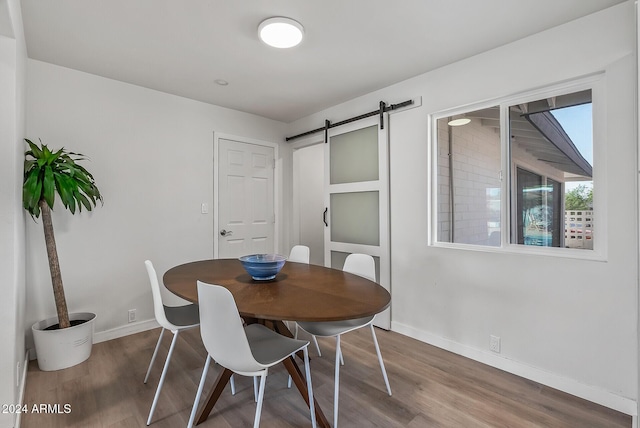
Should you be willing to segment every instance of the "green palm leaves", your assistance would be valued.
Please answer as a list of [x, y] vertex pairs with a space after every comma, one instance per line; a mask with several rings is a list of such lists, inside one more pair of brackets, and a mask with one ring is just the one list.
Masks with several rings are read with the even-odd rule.
[[56, 193], [58, 194], [64, 206], [72, 212], [81, 211], [83, 207], [90, 211], [97, 205], [97, 201], [102, 202], [102, 197], [94, 181], [92, 174], [75, 162], [87, 159], [81, 154], [68, 152], [63, 148], [57, 151], [53, 152], [45, 145], [41, 143], [40, 147], [29, 140], [25, 139], [30, 148], [25, 154], [23, 193], [23, 206], [29, 212], [31, 216], [36, 218], [40, 216], [40, 201], [44, 200], [49, 207], [53, 208]]
[[85, 169], [75, 162], [86, 159], [83, 155], [66, 151], [62, 148], [54, 153], [45, 144], [38, 146], [29, 140], [25, 139], [30, 149], [25, 152], [25, 157], [23, 191], [23, 205], [33, 218], [37, 218], [42, 214], [43, 227], [53, 289], [54, 298], [59, 322], [59, 328], [68, 328], [70, 324], [54, 235], [51, 213], [57, 193], [65, 207], [75, 214], [76, 209], [81, 212], [83, 206], [90, 212], [96, 205], [98, 200], [102, 202], [102, 197], [94, 182], [93, 176]]

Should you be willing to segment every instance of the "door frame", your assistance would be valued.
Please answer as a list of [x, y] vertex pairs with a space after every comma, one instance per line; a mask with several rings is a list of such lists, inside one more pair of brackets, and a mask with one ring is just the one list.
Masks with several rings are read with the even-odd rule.
[[213, 258], [218, 258], [219, 252], [219, 224], [218, 220], [219, 216], [219, 182], [218, 178], [219, 170], [219, 140], [222, 139], [260, 146], [270, 147], [274, 149], [274, 187], [273, 191], [274, 207], [274, 246], [273, 251], [278, 254], [280, 247], [280, 208], [282, 177], [282, 161], [279, 157], [279, 144], [272, 142], [213, 131], [213, 136], [213, 237]]

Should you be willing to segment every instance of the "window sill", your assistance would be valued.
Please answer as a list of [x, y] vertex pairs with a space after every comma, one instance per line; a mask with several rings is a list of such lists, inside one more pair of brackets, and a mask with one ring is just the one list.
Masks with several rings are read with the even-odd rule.
[[498, 247], [456, 243], [434, 242], [429, 245], [430, 247], [483, 252], [489, 253], [518, 254], [533, 256], [575, 259], [602, 262], [607, 262], [606, 254], [601, 251], [595, 250], [586, 250], [566, 248], [544, 247], [538, 247], [515, 244], [508, 244]]

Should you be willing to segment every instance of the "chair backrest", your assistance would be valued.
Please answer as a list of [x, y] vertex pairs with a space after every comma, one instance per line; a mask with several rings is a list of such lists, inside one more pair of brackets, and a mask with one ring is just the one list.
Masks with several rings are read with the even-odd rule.
[[305, 263], [309, 264], [310, 256], [310, 250], [308, 246], [300, 245], [295, 245], [291, 250], [290, 254], [287, 260], [293, 262]]
[[165, 314], [160, 286], [156, 271], [151, 261], [147, 260], [145, 262], [146, 269], [149, 277], [152, 293], [154, 305], [154, 312], [156, 320], [162, 327], [173, 331], [176, 327], [168, 321]]
[[223, 287], [198, 281], [197, 285], [198, 291], [198, 300], [200, 315], [200, 330], [203, 342], [207, 351], [215, 361], [224, 367], [241, 374], [255, 372], [264, 368], [254, 358], [250, 348], [234, 298], [230, 291]]
[[348, 255], [343, 266], [343, 271], [355, 274], [376, 282], [375, 262], [372, 256], [364, 254], [353, 253]]

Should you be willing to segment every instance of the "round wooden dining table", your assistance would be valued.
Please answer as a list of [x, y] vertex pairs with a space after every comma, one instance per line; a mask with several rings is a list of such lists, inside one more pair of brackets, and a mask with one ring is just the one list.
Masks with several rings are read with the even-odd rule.
[[[238, 259], [213, 259], [186, 263], [170, 269], [162, 276], [165, 287], [173, 293], [189, 301], [197, 303], [197, 281], [223, 286], [232, 292], [240, 315], [248, 323], [261, 323], [284, 335], [293, 336], [282, 320], [309, 321], [314, 322], [348, 320], [375, 315], [389, 307], [391, 299], [389, 292], [381, 286], [365, 278], [339, 270], [310, 264], [287, 262], [273, 280], [263, 281], [254, 280], [245, 270]], [[220, 374], [204, 405], [199, 409], [196, 424], [202, 423], [210, 413], [232, 374], [230, 370], [224, 369]], [[292, 357], [283, 362], [305, 402], [309, 405], [308, 393], [303, 375]], [[328, 427], [329, 423], [316, 401], [315, 406], [318, 425]]]

